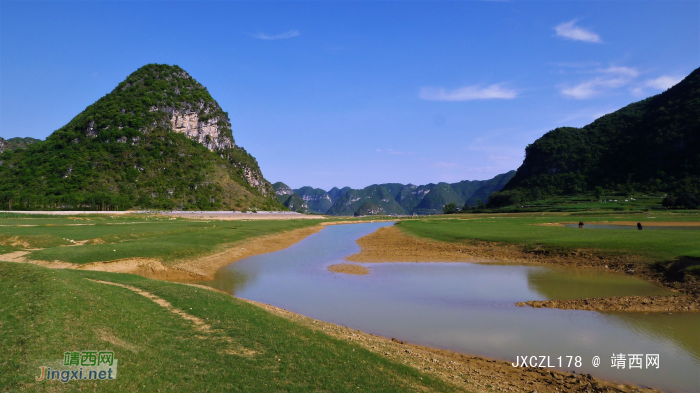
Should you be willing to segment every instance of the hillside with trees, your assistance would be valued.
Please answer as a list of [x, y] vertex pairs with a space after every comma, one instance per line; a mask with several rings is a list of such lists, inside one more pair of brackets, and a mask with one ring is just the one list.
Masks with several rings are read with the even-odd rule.
[[256, 209], [273, 210], [284, 209], [277, 199], [271, 184], [264, 179], [256, 160], [234, 141], [228, 116], [204, 87], [178, 66], [149, 64], [132, 73], [111, 92], [89, 106], [64, 126], [54, 132], [44, 141], [31, 143], [20, 149], [5, 147], [0, 157], [0, 208], [36, 210], [50, 209], [101, 210], [121, 210], [134, 208], [159, 209], [241, 210]]
[[684, 206], [693, 205], [693, 199], [700, 195], [700, 69], [696, 69], [683, 80], [663, 93], [632, 104], [598, 119], [583, 128], [563, 127], [551, 131], [527, 146], [525, 159], [513, 179], [506, 184], [502, 191], [491, 195], [489, 203], [492, 207], [507, 206], [554, 196], [566, 195], [615, 193], [627, 195], [634, 193], [667, 195], [674, 199], [667, 202], [672, 205], [682, 196]]

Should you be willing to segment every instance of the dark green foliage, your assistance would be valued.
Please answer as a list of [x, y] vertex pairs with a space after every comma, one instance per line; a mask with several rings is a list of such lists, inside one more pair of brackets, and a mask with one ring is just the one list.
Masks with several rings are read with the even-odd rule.
[[495, 192], [490, 195], [488, 201], [487, 207], [493, 208], [497, 208], [511, 205], [515, 205], [519, 204], [525, 200], [523, 193], [518, 190], [510, 190], [506, 191]]
[[686, 193], [679, 196], [675, 201], [673, 206], [678, 207], [689, 209], [696, 209], [700, 207], [700, 202], [696, 196], [690, 193]]
[[443, 208], [443, 214], [453, 214], [457, 212], [458, 211], [457, 206], [455, 203], [447, 203]]
[[[6, 151], [0, 155], [0, 209], [42, 210], [46, 209], [119, 210], [135, 208], [206, 210], [281, 209], [280, 205], [273, 195], [271, 186], [262, 177], [256, 160], [242, 148], [234, 145], [228, 118], [204, 87], [177, 66], [150, 64], [136, 71], [110, 93], [88, 107], [66, 125], [53, 133], [45, 141], [29, 144], [25, 150]], [[172, 131], [171, 117], [173, 111], [186, 111], [199, 115], [199, 121], [216, 118], [220, 140], [204, 140], [212, 150], [180, 133]], [[255, 178], [261, 183], [254, 187], [249, 184], [249, 178]]]
[[[596, 186], [594, 191], [596, 199], [601, 199], [602, 196], [604, 192], [604, 190], [602, 187], [598, 186]], [[535, 198], [535, 200], [538, 199], [540, 198]]]
[[629, 196], [635, 193], [672, 193], [678, 195], [685, 193], [700, 194], [700, 106], [700, 69], [696, 69], [682, 81], [665, 92], [628, 106], [605, 116], [582, 128], [561, 127], [549, 132], [527, 147], [525, 160], [513, 179], [505, 186], [503, 190], [531, 190], [537, 187], [546, 195], [574, 195], [596, 191], [597, 186]]

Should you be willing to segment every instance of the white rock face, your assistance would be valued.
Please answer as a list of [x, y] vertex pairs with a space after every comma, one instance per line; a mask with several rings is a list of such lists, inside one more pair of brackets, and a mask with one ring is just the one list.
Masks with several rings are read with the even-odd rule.
[[292, 189], [291, 188], [287, 186], [288, 187], [282, 187], [276, 190], [276, 194], [279, 195], [291, 195], [294, 193]]
[[171, 118], [170, 120], [173, 131], [186, 134], [189, 138], [202, 144], [212, 151], [217, 151], [236, 146], [230, 137], [222, 135], [218, 126], [219, 117], [212, 118], [205, 121], [199, 121], [199, 117], [198, 113], [187, 110], [182, 111], [173, 109], [167, 112], [171, 112]]
[[0, 138], [0, 153], [3, 153], [5, 148], [5, 141], [1, 136]]

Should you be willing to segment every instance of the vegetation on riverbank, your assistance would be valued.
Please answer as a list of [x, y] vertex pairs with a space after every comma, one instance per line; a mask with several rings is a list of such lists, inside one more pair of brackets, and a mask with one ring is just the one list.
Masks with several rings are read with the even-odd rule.
[[[406, 234], [446, 242], [487, 242], [502, 243], [521, 247], [523, 252], [534, 254], [549, 254], [565, 256], [583, 251], [597, 255], [600, 259], [622, 257], [626, 260], [648, 265], [665, 276], [668, 280], [683, 281], [686, 274], [700, 276], [700, 229], [672, 229], [658, 230], [648, 229], [658, 222], [700, 223], [700, 216], [692, 214], [616, 215], [594, 214], [590, 215], [512, 214], [508, 215], [472, 215], [448, 216], [461, 218], [447, 219], [405, 220], [398, 225]], [[605, 224], [617, 221], [640, 222], [648, 228], [642, 231], [627, 229], [623, 227], [600, 229], [565, 227], [564, 223], [574, 224], [582, 222]]]
[[[70, 391], [81, 388], [93, 391], [198, 391], [205, 388], [209, 391], [346, 391], [460, 391], [435, 378], [408, 367], [392, 362], [357, 345], [335, 339], [272, 314], [260, 308], [225, 294], [205, 289], [147, 279], [139, 276], [112, 273], [49, 269], [33, 265], [0, 262], [0, 299], [0, 339], [4, 353], [0, 366], [0, 385], [7, 391]], [[118, 365], [118, 377], [111, 381], [73, 381], [63, 384], [57, 381], [34, 381], [44, 359], [63, 359], [64, 351], [99, 350], [114, 350]], [[146, 292], [169, 303], [168, 307], [138, 293], [134, 289]], [[90, 280], [118, 283], [122, 287]]]

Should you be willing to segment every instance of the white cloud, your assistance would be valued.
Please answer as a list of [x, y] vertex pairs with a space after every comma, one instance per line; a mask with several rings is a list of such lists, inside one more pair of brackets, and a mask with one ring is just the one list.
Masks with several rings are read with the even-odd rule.
[[587, 42], [598, 43], [602, 42], [598, 34], [577, 26], [575, 25], [578, 20], [574, 20], [560, 24], [554, 28], [556, 32], [557, 36], [562, 37], [568, 39], [582, 41]]
[[646, 89], [649, 88], [657, 90], [665, 90], [673, 86], [682, 80], [684, 78], [679, 76], [674, 76], [664, 75], [654, 79], [648, 79], [640, 83], [639, 85], [632, 88], [631, 91], [634, 95], [640, 96], [644, 95]]
[[468, 86], [452, 90], [447, 90], [443, 88], [427, 87], [422, 88], [419, 95], [421, 99], [436, 101], [463, 101], [483, 99], [514, 99], [519, 93], [515, 90], [503, 87], [502, 84], [493, 84], [482, 88], [480, 85]]
[[595, 70], [591, 72], [602, 75], [573, 86], [567, 85], [560, 86], [560, 92], [564, 95], [576, 99], [587, 99], [598, 95], [607, 90], [618, 88], [630, 84], [640, 73], [636, 68], [628, 67], [620, 67], [612, 66], [607, 68]]
[[247, 34], [248, 36], [259, 39], [267, 40], [271, 40], [286, 39], [298, 36], [300, 36], [300, 32], [297, 30], [291, 30], [289, 31], [281, 34], [275, 35], [269, 35], [262, 33], [251, 34]]

